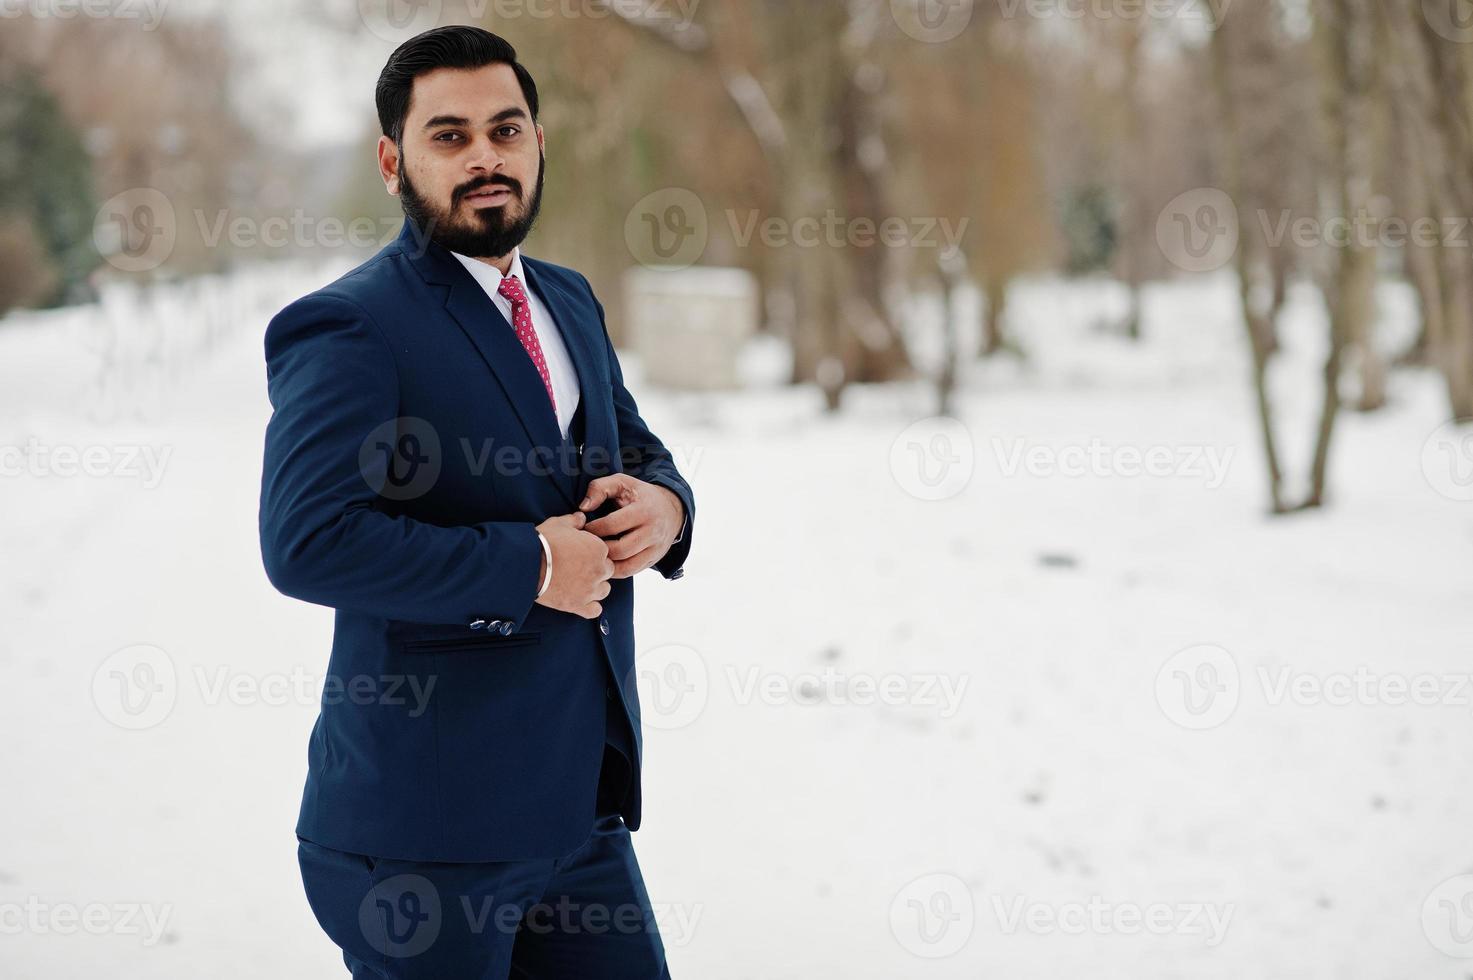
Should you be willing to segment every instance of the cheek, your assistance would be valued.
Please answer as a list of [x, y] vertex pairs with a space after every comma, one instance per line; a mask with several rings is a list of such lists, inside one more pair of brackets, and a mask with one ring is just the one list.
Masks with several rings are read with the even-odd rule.
[[408, 176], [420, 194], [431, 201], [447, 201], [457, 184], [453, 170], [438, 161], [421, 157], [408, 171]]
[[528, 148], [520, 149], [514, 154], [508, 155], [507, 162], [511, 175], [521, 182], [528, 190], [535, 188], [539, 170], [539, 156], [536, 145], [532, 143]]

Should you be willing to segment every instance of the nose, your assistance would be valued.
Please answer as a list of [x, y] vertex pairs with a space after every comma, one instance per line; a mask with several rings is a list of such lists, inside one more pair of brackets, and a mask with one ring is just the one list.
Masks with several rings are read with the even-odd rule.
[[478, 137], [473, 142], [466, 161], [466, 168], [468, 172], [484, 175], [494, 173], [503, 165], [504, 161], [494, 142], [487, 137]]

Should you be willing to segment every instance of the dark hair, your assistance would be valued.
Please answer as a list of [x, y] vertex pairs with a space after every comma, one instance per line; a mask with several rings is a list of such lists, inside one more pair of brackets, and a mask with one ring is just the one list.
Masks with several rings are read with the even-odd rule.
[[478, 27], [455, 25], [431, 29], [408, 40], [393, 52], [381, 73], [376, 88], [376, 101], [382, 132], [397, 144], [402, 142], [404, 125], [410, 105], [414, 81], [418, 77], [440, 68], [473, 69], [499, 63], [509, 64], [518, 78], [534, 124], [538, 116], [539, 106], [536, 84], [527, 69], [518, 62], [514, 47], [501, 37]]

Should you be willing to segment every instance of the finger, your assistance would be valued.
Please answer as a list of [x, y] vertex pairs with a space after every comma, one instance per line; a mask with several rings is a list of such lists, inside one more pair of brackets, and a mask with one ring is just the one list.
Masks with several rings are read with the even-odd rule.
[[577, 614], [589, 620], [599, 618], [602, 614], [602, 605], [598, 602], [593, 602], [586, 606]]
[[641, 571], [650, 567], [662, 557], [663, 553], [659, 547], [648, 548], [629, 558], [616, 563], [616, 572], [612, 578], [619, 579], [629, 578]]
[[612, 590], [612, 584], [606, 579], [602, 584], [595, 597], [596, 599], [600, 601], [607, 598], [610, 594]]
[[608, 542], [608, 557], [616, 562], [628, 559], [654, 547], [657, 543], [652, 525], [644, 525], [618, 538]]
[[572, 513], [565, 515], [560, 515], [552, 519], [553, 521], [567, 524], [575, 529], [583, 529], [587, 521], [587, 515], [578, 510]]
[[653, 517], [649, 507], [642, 501], [637, 501], [590, 523], [585, 529], [602, 537], [609, 537], [621, 534], [642, 524], [649, 523]]
[[623, 486], [624, 474], [615, 474], [597, 478], [590, 482], [585, 498], [579, 505], [579, 510], [588, 511], [595, 509], [611, 496], [617, 496]]
[[606, 478], [600, 478], [589, 483], [586, 495], [579, 505], [580, 511], [595, 509], [608, 498], [609, 492], [603, 482]]

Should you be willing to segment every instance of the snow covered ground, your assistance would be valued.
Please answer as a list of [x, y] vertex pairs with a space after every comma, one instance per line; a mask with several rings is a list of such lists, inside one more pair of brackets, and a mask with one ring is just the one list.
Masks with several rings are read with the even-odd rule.
[[[635, 839], [677, 978], [1296, 978], [1468, 978], [1472, 953], [1473, 842], [1473, 510], [1436, 379], [1427, 372], [1398, 372], [1386, 412], [1344, 416], [1333, 461], [1334, 505], [1323, 513], [1268, 519], [1248, 376], [1226, 281], [1157, 286], [1149, 295], [1147, 342], [1134, 346], [1097, 329], [1122, 306], [1112, 284], [1038, 282], [1021, 289], [1012, 315], [1031, 359], [971, 369], [956, 424], [926, 420], [934, 406], [922, 386], [852, 391], [843, 415], [823, 417], [815, 392], [767, 386], [732, 395], [679, 395], [635, 388], [647, 418], [678, 454], [701, 499], [695, 549], [683, 581], [641, 578], [637, 621], [648, 713], [645, 824]], [[346, 975], [302, 897], [292, 833], [332, 614], [276, 595], [260, 570], [255, 521], [265, 400], [259, 336], [270, 313], [335, 271], [281, 268], [181, 287], [157, 310], [115, 293], [103, 307], [13, 318], [0, 325], [0, 445], [29, 447], [0, 459], [3, 712], [7, 749], [0, 757], [0, 976], [21, 978], [300, 978]], [[1303, 474], [1318, 396], [1314, 297], [1299, 292], [1276, 382], [1287, 461]], [[1405, 317], [1405, 292], [1387, 286], [1387, 308]]]

